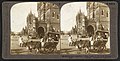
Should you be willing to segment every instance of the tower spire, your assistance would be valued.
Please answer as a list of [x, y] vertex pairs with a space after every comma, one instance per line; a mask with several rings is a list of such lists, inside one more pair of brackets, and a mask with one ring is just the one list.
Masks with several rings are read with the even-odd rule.
[[32, 11], [30, 7], [30, 14], [32, 14]]
[[81, 9], [80, 8], [79, 13], [81, 13]]

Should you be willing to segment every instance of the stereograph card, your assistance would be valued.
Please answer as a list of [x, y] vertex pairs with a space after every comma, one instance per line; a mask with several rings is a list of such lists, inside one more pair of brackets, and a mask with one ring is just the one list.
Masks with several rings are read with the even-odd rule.
[[117, 2], [113, 1], [103, 1], [99, 2], [91, 1], [87, 1], [81, 2], [83, 1], [73, 2], [66, 2], [58, 1], [54, 2], [54, 1], [49, 2], [45, 1], [31, 2], [13, 2], [7, 1], [9, 2], [3, 2], [2, 5], [2, 32], [3, 30], [2, 37], [2, 55], [3, 59], [116, 59], [118, 56], [118, 40], [117, 33], [118, 10], [118, 6]]

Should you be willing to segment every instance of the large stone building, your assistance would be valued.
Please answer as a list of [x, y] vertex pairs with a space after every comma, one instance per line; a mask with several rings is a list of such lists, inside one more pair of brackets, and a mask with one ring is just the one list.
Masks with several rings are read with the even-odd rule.
[[86, 34], [86, 27], [85, 24], [86, 26], [85, 21], [86, 21], [85, 17], [86, 17], [81, 11], [81, 9], [76, 16], [76, 20], [77, 30], [77, 34], [82, 34], [82, 35]]
[[96, 30], [100, 30], [111, 31], [109, 30], [110, 26], [110, 12], [109, 8], [106, 4], [98, 2], [87, 2], [87, 20], [88, 18], [87, 32], [90, 34], [94, 34]]
[[[60, 16], [59, 16], [60, 15], [59, 8], [58, 6], [52, 3], [48, 3], [48, 2], [39, 2], [39, 3], [37, 3], [37, 11], [38, 11], [38, 22], [39, 24], [38, 24], [37, 29], [38, 29], [38, 31], [40, 31], [40, 33], [43, 33], [48, 31], [52, 31], [54, 29], [55, 31], [60, 31]], [[39, 32], [38, 33], [39, 33]]]
[[28, 35], [33, 36], [31, 37], [36, 37], [36, 18], [34, 14], [30, 11], [30, 12], [27, 17], [27, 25]]

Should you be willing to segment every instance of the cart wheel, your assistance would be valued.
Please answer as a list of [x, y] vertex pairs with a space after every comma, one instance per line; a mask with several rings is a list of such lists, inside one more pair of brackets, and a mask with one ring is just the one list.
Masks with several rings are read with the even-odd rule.
[[100, 51], [103, 51], [104, 50], [104, 46], [101, 46], [100, 49]]
[[99, 46], [97, 49], [97, 52], [101, 52], [103, 50], [102, 47], [103, 46]]
[[47, 53], [48, 53], [48, 49], [46, 48], [44, 48], [44, 52]]
[[35, 49], [35, 54], [38, 54], [39, 53], [39, 49]]
[[57, 48], [54, 48], [54, 52], [56, 53], [57, 52]]
[[27, 46], [28, 51], [31, 52], [32, 52], [32, 48], [31, 50], [30, 46]]
[[82, 48], [82, 47], [78, 45], [75, 47], [78, 48], [80, 51]]
[[53, 52], [54, 50], [54, 48], [50, 47], [49, 49], [49, 53]]

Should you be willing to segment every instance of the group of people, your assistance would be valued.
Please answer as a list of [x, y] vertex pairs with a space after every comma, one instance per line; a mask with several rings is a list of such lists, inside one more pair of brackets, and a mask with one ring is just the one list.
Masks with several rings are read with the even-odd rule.
[[56, 35], [49, 34], [41, 38], [40, 39], [41, 44], [42, 42], [42, 46], [44, 46], [45, 42], [50, 42], [59, 41], [59, 37], [60, 36]]
[[[87, 41], [90, 41], [91, 49], [93, 47], [94, 41], [99, 41], [99, 40], [103, 41], [100, 39], [107, 39], [108, 38], [108, 34], [106, 33], [102, 35], [101, 33], [97, 33], [99, 34], [95, 36], [95, 39], [94, 36], [92, 36], [88, 37], [89, 40]], [[68, 44], [70, 47], [73, 43], [74, 42], [72, 37], [73, 36], [69, 35], [68, 40]], [[78, 35], [77, 38], [77, 42], [79, 40], [80, 42], [81, 38], [81, 35]]]

